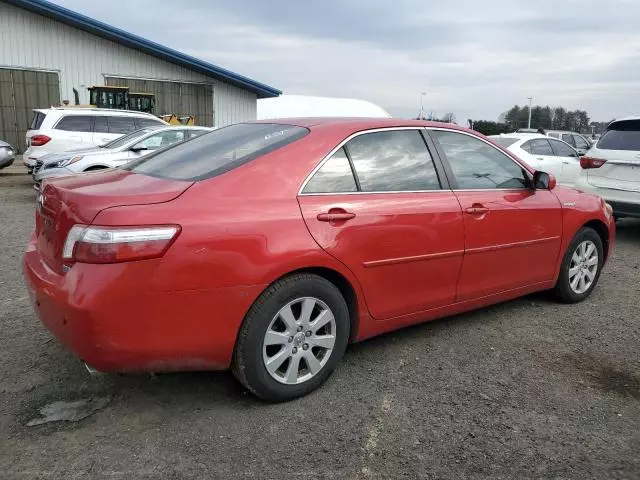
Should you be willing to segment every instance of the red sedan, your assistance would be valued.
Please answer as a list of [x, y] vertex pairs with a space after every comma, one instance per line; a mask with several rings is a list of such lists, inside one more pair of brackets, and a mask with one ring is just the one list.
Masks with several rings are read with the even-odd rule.
[[535, 171], [514, 156], [473, 131], [442, 124], [392, 119], [297, 119], [232, 125], [155, 154], [118, 169], [46, 182], [39, 200], [35, 231], [24, 257], [25, 277], [40, 319], [65, 345], [95, 369], [112, 372], [225, 369], [231, 366], [239, 381], [261, 398], [278, 401], [307, 394], [325, 381], [344, 354], [347, 344], [398, 328], [500, 302], [540, 290], [553, 290], [561, 302], [579, 302], [591, 294], [614, 244], [615, 230], [610, 207], [600, 198], [557, 186], [552, 175]]

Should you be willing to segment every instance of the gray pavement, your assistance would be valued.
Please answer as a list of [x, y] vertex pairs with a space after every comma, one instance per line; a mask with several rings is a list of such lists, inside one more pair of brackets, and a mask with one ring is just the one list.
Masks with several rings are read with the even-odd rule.
[[[409, 328], [350, 347], [340, 366], [324, 387], [307, 397], [285, 404], [264, 404], [250, 395], [227, 373], [200, 373], [90, 377], [78, 360], [69, 353], [39, 324], [26, 297], [20, 267], [22, 253], [33, 226], [34, 195], [19, 163], [9, 171], [0, 170], [0, 246], [0, 478], [19, 479], [257, 478], [341, 478], [510, 479], [535, 478], [578, 479], [640, 479], [640, 296], [640, 222], [627, 220], [619, 224], [617, 248], [593, 295], [580, 305], [559, 305], [543, 295], [534, 295], [463, 315]], [[26, 426], [50, 402], [94, 399], [99, 410], [81, 421]]]

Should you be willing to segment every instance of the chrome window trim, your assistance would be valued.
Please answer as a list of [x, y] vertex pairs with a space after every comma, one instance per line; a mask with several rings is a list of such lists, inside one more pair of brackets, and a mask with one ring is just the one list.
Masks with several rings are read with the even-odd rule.
[[[469, 136], [483, 142], [513, 162], [525, 171], [530, 181], [533, 181], [533, 177], [526, 166], [523, 165], [519, 160], [508, 153], [498, 148], [489, 141], [471, 133], [459, 130], [439, 127], [424, 127], [428, 131], [442, 131], [460, 134]], [[525, 188], [518, 188], [496, 189], [491, 188], [483, 189], [452, 189], [453, 192], [484, 191], [510, 191], [519, 192], [529, 189]], [[446, 158], [442, 160], [449, 162]], [[528, 141], [532, 139], [524, 139]]]
[[[403, 193], [413, 193], [436, 192], [448, 191], [447, 189], [408, 191], [369, 191], [349, 192], [303, 193], [303, 191], [309, 181], [315, 174], [339, 149], [344, 147], [349, 141], [358, 136], [371, 133], [375, 133], [388, 131], [416, 130], [421, 131], [425, 130], [425, 126], [411, 126], [401, 127], [384, 127], [376, 128], [354, 132], [340, 143], [325, 156], [319, 163], [309, 174], [305, 179], [298, 191], [297, 196], [304, 196], [332, 195], [365, 194], [380, 194]], [[425, 143], [425, 148], [430, 155], [432, 163], [434, 162], [432, 154]]]

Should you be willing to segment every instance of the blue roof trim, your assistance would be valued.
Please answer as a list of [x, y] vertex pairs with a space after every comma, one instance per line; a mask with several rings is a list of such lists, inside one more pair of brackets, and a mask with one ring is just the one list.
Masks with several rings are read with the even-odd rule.
[[280, 90], [217, 66], [182, 53], [86, 16], [44, 0], [3, 0], [9, 3], [27, 10], [53, 19], [140, 51], [199, 72], [205, 75], [216, 78], [257, 94], [259, 98], [277, 97], [282, 94]]

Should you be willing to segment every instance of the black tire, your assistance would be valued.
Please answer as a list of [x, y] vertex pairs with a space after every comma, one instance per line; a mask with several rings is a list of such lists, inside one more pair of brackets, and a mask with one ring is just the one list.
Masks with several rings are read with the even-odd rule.
[[[308, 394], [324, 383], [336, 367], [347, 347], [350, 331], [350, 322], [349, 311], [345, 300], [335, 285], [320, 276], [302, 273], [283, 278], [266, 289], [252, 306], [245, 318], [237, 339], [232, 366], [232, 370], [237, 379], [249, 390], [263, 400], [277, 402], [290, 400]], [[335, 343], [328, 359], [320, 371], [305, 382], [297, 384], [286, 384], [276, 381], [266, 369], [263, 359], [263, 339], [272, 321], [281, 309], [290, 302], [303, 297], [314, 297], [325, 303], [330, 309], [335, 320]]]
[[[588, 227], [582, 227], [576, 234], [569, 245], [565, 253], [557, 282], [554, 288], [553, 293], [558, 300], [564, 303], [574, 303], [582, 301], [589, 296], [597, 284], [602, 269], [604, 258], [604, 252], [602, 240], [596, 231]], [[596, 246], [598, 257], [597, 269], [594, 280], [587, 290], [581, 293], [576, 293], [571, 287], [569, 277], [569, 271], [572, 257], [579, 245], [586, 241], [591, 241]]]

